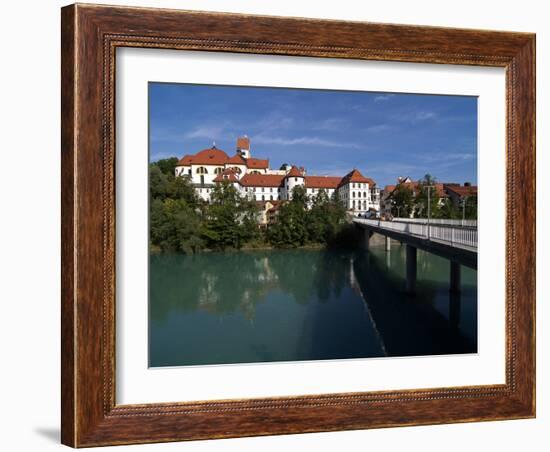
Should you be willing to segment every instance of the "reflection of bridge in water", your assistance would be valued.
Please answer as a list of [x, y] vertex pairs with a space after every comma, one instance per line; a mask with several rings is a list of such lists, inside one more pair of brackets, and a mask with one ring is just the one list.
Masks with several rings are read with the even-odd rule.
[[460, 266], [463, 265], [477, 270], [477, 222], [466, 222], [459, 220], [441, 220], [437, 222], [424, 220], [396, 219], [392, 221], [386, 221], [370, 219], [354, 219], [353, 221], [356, 226], [364, 231], [363, 248], [368, 250], [370, 238], [374, 232], [383, 235], [386, 240], [386, 250], [390, 250], [392, 238], [406, 245], [406, 284], [407, 292], [414, 293], [416, 288], [417, 270], [417, 249], [432, 253], [450, 260], [450, 291], [456, 293], [460, 292]]

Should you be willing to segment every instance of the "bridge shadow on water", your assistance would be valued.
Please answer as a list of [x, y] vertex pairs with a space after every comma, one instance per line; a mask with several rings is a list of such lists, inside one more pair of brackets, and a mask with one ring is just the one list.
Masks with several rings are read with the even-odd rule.
[[[383, 342], [387, 356], [410, 356], [477, 353], [477, 296], [475, 287], [465, 287], [462, 293], [453, 294], [448, 291], [448, 284], [432, 280], [418, 280], [416, 295], [407, 295], [403, 276], [388, 268], [383, 255], [370, 252], [356, 252], [353, 261], [353, 271], [364, 300], [367, 305], [376, 328]], [[466, 328], [460, 325], [461, 311], [465, 312], [471, 328]], [[441, 310], [441, 303], [448, 305]], [[444, 267], [443, 259], [437, 257]], [[389, 253], [397, 253], [393, 250]]]

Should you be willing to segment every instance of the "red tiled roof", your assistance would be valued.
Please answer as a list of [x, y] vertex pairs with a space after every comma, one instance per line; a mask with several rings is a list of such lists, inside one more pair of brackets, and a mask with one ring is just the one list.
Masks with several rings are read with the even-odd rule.
[[178, 161], [177, 166], [187, 166], [191, 165], [191, 161], [193, 156], [189, 155], [186, 155]]
[[254, 174], [246, 173], [240, 180], [241, 185], [246, 186], [254, 186], [277, 187], [281, 186], [285, 176], [273, 174]]
[[394, 185], [387, 185], [386, 187], [385, 185], [384, 191], [387, 192], [393, 192], [395, 190], [396, 186]]
[[440, 198], [444, 198], [448, 197], [448, 196], [443, 183], [435, 183], [435, 188], [437, 193]]
[[253, 169], [267, 169], [269, 166], [269, 160], [267, 159], [247, 158], [249, 159], [246, 159], [246, 164], [248, 168]]
[[178, 166], [187, 166], [191, 164], [208, 165], [222, 165], [226, 163], [229, 159], [228, 155], [222, 150], [212, 147], [214, 148], [205, 149], [201, 151], [194, 155], [186, 155], [178, 162]]
[[239, 182], [239, 179], [237, 178], [235, 173], [237, 173], [232, 169], [230, 168], [225, 170], [221, 173], [217, 175], [213, 182], [221, 182], [225, 181], [234, 182]]
[[461, 197], [468, 196], [477, 196], [477, 186], [461, 186], [449, 185], [445, 185], [445, 188], [449, 191], [456, 193], [457, 195]]
[[286, 176], [289, 177], [303, 177], [303, 175], [300, 171], [296, 166], [292, 166], [291, 170], [288, 172]]
[[319, 188], [336, 189], [342, 179], [341, 177], [325, 176], [305, 176], [305, 186], [308, 188]]
[[236, 145], [237, 149], [244, 149], [249, 150], [250, 148], [250, 140], [248, 137], [244, 136], [242, 137], [238, 137], [237, 139], [237, 143]]
[[375, 185], [375, 182], [370, 178], [365, 177], [361, 174], [359, 170], [355, 169], [353, 169], [353, 170], [343, 177], [339, 185], [341, 186], [351, 182], [356, 183], [368, 183], [371, 187]]
[[245, 160], [241, 155], [237, 154], [236, 154], [231, 157], [231, 159], [230, 157], [226, 163], [231, 164], [235, 164], [246, 165], [246, 161]]

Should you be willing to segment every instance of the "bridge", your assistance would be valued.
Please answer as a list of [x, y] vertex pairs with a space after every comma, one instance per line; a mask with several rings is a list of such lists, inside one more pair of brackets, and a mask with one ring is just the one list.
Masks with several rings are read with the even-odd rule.
[[406, 245], [406, 291], [413, 294], [416, 288], [417, 270], [417, 264], [416, 259], [417, 249], [432, 253], [450, 260], [450, 291], [456, 293], [460, 292], [460, 266], [463, 265], [477, 270], [477, 220], [435, 220], [419, 219], [397, 218], [391, 221], [355, 218], [353, 222], [359, 228], [364, 231], [363, 248], [368, 250], [370, 238], [374, 232], [386, 237], [386, 250], [389, 251], [391, 247], [391, 238]]

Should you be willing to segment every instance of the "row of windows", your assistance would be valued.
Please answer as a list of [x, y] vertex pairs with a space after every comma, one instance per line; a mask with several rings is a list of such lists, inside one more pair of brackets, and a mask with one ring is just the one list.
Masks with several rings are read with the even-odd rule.
[[[275, 200], [274, 195], [270, 195], [268, 199], [272, 201]], [[264, 195], [262, 195], [261, 198], [262, 201], [266, 201], [266, 196]], [[277, 195], [276, 200], [280, 200], [281, 199], [280, 195]]]
[[[208, 174], [208, 169], [205, 167], [198, 167], [196, 170], [196, 174]], [[224, 170], [226, 168], [218, 167], [214, 169], [214, 174], [221, 174]], [[233, 167], [229, 168], [231, 169], [238, 174], [239, 174], [243, 173], [241, 169], [237, 167]], [[261, 174], [259, 170], [253, 170], [248, 173], [251, 174]], [[188, 174], [191, 174], [191, 169], [189, 169]], [[183, 169], [182, 172], [183, 174]]]
[[326, 192], [327, 194], [331, 194], [334, 190], [335, 189], [326, 189], [320, 188], [322, 189], [317, 189], [313, 188], [313, 189], [308, 188], [306, 191], [308, 192], [306, 193], [314, 193], [312, 194], [318, 193], [322, 190]]
[[[266, 191], [266, 187], [249, 187], [246, 191], [251, 192], [249, 193], [256, 192], [264, 192]], [[269, 188], [269, 192], [273, 192], [275, 188], [271, 187]], [[280, 187], [276, 190], [280, 193], [282, 189]]]
[[356, 202], [354, 199], [352, 202], [352, 208], [355, 209], [360, 209], [367, 210], [367, 202], [358, 200], [356, 204]]

